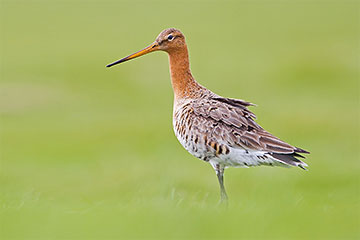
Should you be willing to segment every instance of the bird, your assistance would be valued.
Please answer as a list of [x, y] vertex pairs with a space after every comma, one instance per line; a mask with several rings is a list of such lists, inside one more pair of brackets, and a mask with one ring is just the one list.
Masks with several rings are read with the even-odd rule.
[[286, 167], [295, 166], [306, 170], [307, 164], [298, 158], [305, 158], [302, 154], [310, 154], [306, 150], [293, 146], [281, 140], [264, 129], [256, 121], [256, 115], [247, 108], [256, 105], [243, 100], [223, 97], [211, 91], [198, 83], [193, 76], [190, 69], [189, 56], [184, 34], [179, 29], [169, 28], [162, 31], [150, 45], [143, 49], [106, 66], [110, 67], [155, 51], [164, 51], [168, 54], [172, 87], [174, 92], [173, 113], [173, 129], [178, 140], [185, 149], [194, 156], [210, 164], [216, 173], [220, 188], [220, 202], [228, 202], [228, 197], [224, 184], [224, 170], [229, 167], [242, 167], [246, 168], [256, 166], [281, 166]]

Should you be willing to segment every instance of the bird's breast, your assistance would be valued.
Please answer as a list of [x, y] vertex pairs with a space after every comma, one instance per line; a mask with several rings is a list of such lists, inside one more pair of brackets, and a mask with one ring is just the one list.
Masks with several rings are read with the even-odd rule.
[[210, 153], [206, 145], [206, 135], [202, 129], [201, 124], [197, 116], [193, 113], [193, 109], [191, 108], [191, 104], [185, 103], [178, 107], [174, 106], [173, 122], [173, 126], [175, 134], [177, 138], [183, 147], [190, 153], [194, 156], [203, 160], [207, 161], [211, 154]]

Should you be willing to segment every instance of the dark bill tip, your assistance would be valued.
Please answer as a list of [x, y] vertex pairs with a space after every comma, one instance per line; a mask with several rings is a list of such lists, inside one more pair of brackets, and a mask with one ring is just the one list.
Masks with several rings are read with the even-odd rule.
[[111, 67], [118, 64], [123, 62], [127, 60], [127, 56], [126, 58], [124, 58], [110, 64], [106, 65], [106, 67]]
[[123, 62], [133, 59], [146, 54], [157, 50], [156, 47], [158, 46], [157, 43], [154, 43], [149, 46], [137, 52], [130, 55], [115, 62], [110, 64], [106, 65], [106, 67], [110, 67]]

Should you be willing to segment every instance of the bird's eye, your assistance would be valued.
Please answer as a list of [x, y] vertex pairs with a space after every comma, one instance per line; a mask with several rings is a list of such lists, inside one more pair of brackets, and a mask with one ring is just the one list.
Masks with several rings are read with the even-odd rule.
[[173, 35], [170, 35], [166, 38], [171, 41], [171, 39], [172, 41], [174, 37], [173, 36]]

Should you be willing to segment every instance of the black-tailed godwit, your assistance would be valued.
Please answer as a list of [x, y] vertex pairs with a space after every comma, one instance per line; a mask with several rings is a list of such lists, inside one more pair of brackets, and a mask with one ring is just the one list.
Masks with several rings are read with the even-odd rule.
[[297, 166], [303, 169], [308, 165], [297, 158], [305, 158], [299, 153], [310, 153], [302, 149], [292, 146], [269, 133], [255, 122], [256, 116], [247, 108], [253, 104], [242, 100], [222, 97], [214, 93], [196, 82], [190, 70], [188, 52], [184, 36], [178, 29], [170, 28], [161, 32], [154, 42], [144, 49], [106, 66], [107, 68], [154, 51], [164, 51], [168, 53], [169, 57], [171, 78], [174, 95], [173, 118], [173, 127], [177, 138], [185, 149], [196, 157], [210, 163], [217, 175], [220, 186], [221, 200], [228, 200], [224, 185], [223, 177], [225, 168], [230, 167], [246, 167], [263, 165], [274, 166]]

